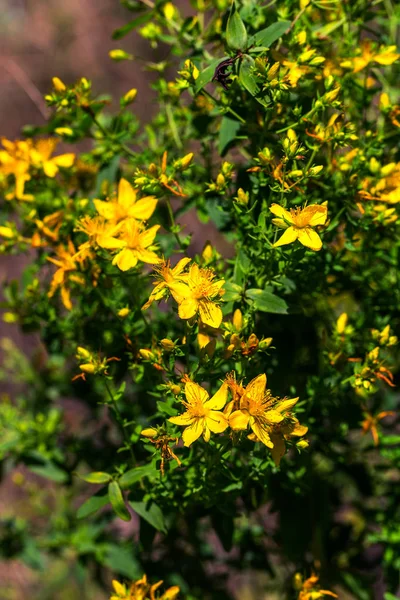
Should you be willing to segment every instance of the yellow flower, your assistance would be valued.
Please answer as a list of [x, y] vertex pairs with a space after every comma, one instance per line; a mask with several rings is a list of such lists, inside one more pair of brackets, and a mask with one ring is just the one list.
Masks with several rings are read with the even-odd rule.
[[323, 590], [319, 588], [318, 582], [319, 578], [317, 575], [313, 574], [306, 580], [303, 583], [301, 575], [297, 574], [296, 573], [295, 586], [299, 591], [298, 600], [317, 600], [324, 596], [328, 596], [336, 598], [338, 597], [336, 594], [328, 590]]
[[169, 588], [160, 596], [155, 594], [158, 588], [162, 585], [163, 581], [160, 581], [152, 585], [148, 583], [146, 574], [140, 579], [130, 585], [129, 590], [125, 584], [122, 584], [115, 580], [111, 581], [115, 592], [110, 598], [110, 600], [176, 600], [181, 588], [177, 586], [173, 586]]
[[59, 287], [60, 289], [62, 302], [67, 310], [72, 310], [72, 303], [70, 297], [69, 281], [72, 281], [81, 285], [84, 285], [84, 279], [77, 274], [78, 265], [75, 248], [71, 240], [69, 239], [67, 247], [60, 245], [56, 251], [57, 258], [47, 257], [47, 260], [57, 266], [58, 268], [54, 274], [53, 277], [48, 294], [51, 298]]
[[58, 172], [60, 167], [68, 168], [72, 166], [76, 156], [72, 153], [63, 154], [52, 158], [51, 156], [59, 142], [56, 138], [49, 138], [47, 139], [41, 139], [36, 141], [34, 147], [31, 151], [31, 155], [32, 165], [36, 167], [42, 168], [47, 177], [54, 178]]
[[199, 385], [189, 380], [185, 385], [185, 391], [186, 401], [182, 401], [186, 408], [186, 412], [179, 416], [170, 418], [169, 421], [174, 424], [185, 427], [182, 437], [184, 442], [184, 445], [188, 447], [202, 435], [205, 441], [208, 442], [210, 438], [210, 432], [217, 433], [222, 433], [228, 426], [228, 422], [224, 414], [220, 411], [226, 403], [228, 390], [228, 386], [225, 382], [216, 393], [210, 398], [208, 392]]
[[84, 232], [89, 238], [89, 240], [80, 245], [77, 254], [82, 260], [91, 255], [91, 248], [97, 248], [98, 246], [104, 248], [115, 248], [115, 236], [121, 228], [119, 225], [113, 225], [112, 223], [105, 221], [103, 217], [99, 216], [93, 217], [85, 216], [76, 224], [76, 230]]
[[222, 288], [225, 282], [223, 279], [214, 281], [215, 277], [213, 270], [206, 268], [201, 268], [195, 263], [190, 267], [186, 283], [176, 283], [170, 286], [171, 293], [178, 303], [178, 313], [181, 319], [191, 319], [198, 311], [201, 323], [217, 329], [220, 325], [223, 317], [222, 310], [216, 303], [225, 291]]
[[13, 175], [15, 179], [15, 188], [14, 193], [10, 193], [6, 195], [6, 199], [10, 200], [14, 198], [25, 201], [31, 201], [34, 199], [33, 195], [25, 193], [24, 188], [26, 181], [30, 180], [29, 170], [31, 162], [30, 152], [32, 147], [32, 140], [17, 140], [13, 142], [3, 137], [1, 140], [4, 150], [0, 150], [0, 173], [6, 176]]
[[186, 257], [180, 260], [175, 266], [171, 268], [170, 261], [163, 261], [159, 266], [155, 267], [156, 277], [155, 287], [151, 293], [148, 302], [141, 308], [144, 310], [148, 308], [155, 301], [160, 300], [170, 292], [178, 303], [181, 297], [174, 291], [174, 284], [183, 281], [187, 278], [187, 274], [183, 273], [184, 269], [191, 260], [190, 258]]
[[141, 199], [137, 200], [137, 192], [126, 179], [122, 178], [119, 183], [118, 188], [118, 193], [117, 197], [111, 201], [104, 201], [95, 199], [94, 203], [98, 213], [108, 221], [117, 224], [125, 219], [132, 218], [139, 220], [146, 220], [150, 218], [154, 212], [157, 204], [157, 199], [153, 196], [148, 196]]
[[284, 420], [283, 412], [290, 410], [297, 402], [298, 398], [282, 400], [280, 401], [273, 397], [270, 390], [266, 390], [267, 379], [265, 374], [261, 374], [252, 380], [244, 390], [239, 385], [240, 408], [231, 413], [229, 417], [229, 424], [232, 429], [245, 430], [249, 426], [260, 441], [270, 448], [274, 448], [274, 444], [271, 440], [270, 433], [270, 427], [275, 424], [280, 423]]
[[396, 47], [395, 45], [386, 47], [382, 47], [378, 50], [373, 50], [372, 45], [370, 40], [366, 40], [361, 43], [361, 56], [357, 56], [341, 62], [341, 66], [347, 68], [352, 67], [354, 73], [360, 72], [362, 70], [371, 63], [374, 62], [385, 66], [390, 65], [396, 61], [400, 56], [400, 54], [395, 53]]
[[322, 242], [318, 234], [314, 231], [313, 227], [325, 224], [327, 217], [327, 205], [310, 205], [302, 209], [299, 208], [287, 210], [278, 204], [272, 204], [270, 211], [278, 217], [272, 220], [277, 226], [286, 229], [285, 233], [281, 237], [273, 246], [277, 247], [291, 243], [298, 239], [301, 244], [313, 250], [317, 251], [322, 248]]
[[113, 259], [112, 264], [117, 265], [120, 270], [125, 271], [135, 267], [139, 260], [149, 264], [158, 264], [160, 260], [154, 250], [153, 242], [160, 225], [156, 225], [147, 230], [142, 228], [135, 220], [131, 219], [125, 222], [124, 227], [120, 233], [120, 238], [109, 238], [107, 241], [107, 248], [112, 249], [121, 249], [119, 253]]

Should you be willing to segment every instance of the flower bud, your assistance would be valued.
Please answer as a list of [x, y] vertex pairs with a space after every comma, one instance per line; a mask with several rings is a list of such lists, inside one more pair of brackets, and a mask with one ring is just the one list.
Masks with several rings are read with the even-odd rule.
[[337, 320], [336, 325], [337, 332], [340, 334], [343, 334], [347, 324], [348, 320], [348, 316], [346, 313], [342, 313]]
[[136, 88], [133, 88], [127, 92], [121, 99], [121, 106], [125, 107], [126, 106], [132, 103], [136, 98], [138, 92]]
[[74, 135], [74, 133], [72, 129], [68, 127], [59, 127], [54, 130], [57, 135], [69, 137]]
[[232, 321], [234, 326], [237, 331], [241, 331], [241, 330], [243, 326], [243, 316], [241, 311], [239, 310], [241, 309], [236, 309], [234, 312]]
[[130, 309], [127, 307], [120, 309], [117, 314], [120, 318], [126, 318], [130, 312]]
[[66, 90], [66, 87], [64, 83], [57, 77], [53, 77], [52, 79], [52, 83], [55, 90], [60, 93]]
[[86, 359], [86, 360], [91, 358], [91, 353], [86, 349], [82, 347], [77, 347], [77, 353], [76, 355], [77, 359], [83, 360]]
[[14, 237], [14, 233], [12, 229], [9, 227], [4, 226], [0, 226], [0, 236], [5, 238], [10, 239]]
[[154, 359], [154, 355], [152, 351], [148, 349], [140, 349], [139, 352], [140, 356], [144, 359], [146, 360], [150, 360]]
[[157, 437], [158, 435], [158, 433], [156, 429], [154, 428], [147, 428], [142, 430], [140, 435], [144, 437], [151, 438]]
[[167, 338], [165, 338], [160, 341], [160, 344], [164, 350], [168, 352], [172, 352], [174, 350], [175, 346], [174, 342], [171, 340]]
[[259, 343], [259, 347], [262, 351], [262, 349], [267, 349], [272, 344], [273, 338], [271, 337], [270, 337], [262, 339]]
[[189, 167], [193, 159], [194, 155], [193, 153], [189, 153], [182, 158], [177, 160], [173, 163], [173, 167], [178, 170], [183, 171]]
[[92, 364], [90, 363], [86, 363], [79, 366], [80, 370], [88, 374], [93, 374], [95, 371], [95, 366]]
[[239, 204], [246, 206], [248, 204], [249, 200], [249, 196], [248, 192], [246, 192], [241, 188], [239, 188], [237, 192], [237, 197], [236, 195], [235, 199]]
[[312, 167], [308, 170], [307, 174], [310, 176], [314, 177], [317, 175], [322, 171], [324, 167], [322, 165], [319, 165]]
[[133, 60], [134, 56], [132, 54], [128, 53], [121, 49], [114, 49], [109, 52], [109, 57], [113, 60], [117, 62], [127, 60]]
[[296, 447], [300, 449], [301, 450], [303, 450], [309, 447], [309, 443], [307, 439], [306, 441], [305, 439], [303, 440], [299, 440], [301, 441], [297, 442]]

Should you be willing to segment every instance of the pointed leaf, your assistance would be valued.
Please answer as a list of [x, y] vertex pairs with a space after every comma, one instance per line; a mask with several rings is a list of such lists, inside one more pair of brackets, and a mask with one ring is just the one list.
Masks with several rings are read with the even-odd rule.
[[144, 519], [151, 525], [160, 532], [167, 533], [166, 527], [163, 514], [160, 508], [154, 503], [149, 504], [144, 502], [128, 502], [132, 508], [138, 515]]
[[134, 29], [144, 24], [149, 21], [152, 17], [152, 11], [147, 13], [139, 16], [140, 17], [135, 18], [120, 28], [117, 29], [113, 32], [112, 37], [115, 40], [121, 39]]
[[249, 43], [250, 46], [258, 46], [269, 47], [284, 34], [285, 34], [291, 25], [291, 21], [279, 21], [274, 23], [268, 27], [258, 32], [250, 38]]
[[246, 28], [239, 14], [236, 9], [235, 1], [233, 0], [230, 13], [227, 24], [226, 35], [226, 41], [229, 48], [233, 50], [238, 50], [242, 51], [246, 49], [247, 41], [247, 33]]
[[118, 517], [125, 521], [131, 521], [131, 515], [127, 509], [125, 505], [124, 499], [120, 487], [116, 481], [109, 482], [108, 491], [108, 496], [114, 511]]
[[80, 478], [89, 483], [96, 484], [108, 483], [111, 479], [111, 477], [108, 473], [102, 472], [93, 472], [83, 476], [79, 476]]
[[268, 291], [260, 289], [248, 289], [246, 292], [246, 297], [254, 301], [254, 306], [257, 311], [279, 314], [287, 314], [287, 309], [288, 307], [285, 301], [274, 294]]
[[219, 133], [218, 150], [219, 154], [222, 156], [224, 152], [227, 147], [235, 138], [241, 126], [240, 122], [229, 117], [223, 116]]
[[96, 494], [89, 498], [78, 508], [77, 513], [77, 518], [80, 519], [84, 518], [96, 512], [108, 504], [109, 500], [104, 488]]
[[229, 58], [228, 56], [224, 56], [224, 57], [213, 59], [210, 63], [204, 70], [200, 72], [195, 84], [195, 94], [199, 93], [204, 86], [211, 82], [215, 72], [215, 70], [220, 63]]
[[252, 57], [248, 55], [244, 55], [241, 61], [239, 71], [239, 81], [249, 92], [253, 96], [257, 95], [258, 90], [258, 86], [255, 75], [252, 71], [255, 62]]

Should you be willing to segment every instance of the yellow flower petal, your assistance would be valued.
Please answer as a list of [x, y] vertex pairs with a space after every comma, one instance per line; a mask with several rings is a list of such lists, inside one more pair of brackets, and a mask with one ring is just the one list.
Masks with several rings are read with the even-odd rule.
[[213, 410], [220, 410], [225, 406], [228, 394], [228, 385], [224, 382], [221, 386], [219, 390], [205, 403], [205, 408]]
[[319, 251], [322, 247], [322, 242], [319, 236], [315, 231], [308, 227], [298, 230], [298, 239], [300, 243], [314, 251]]
[[204, 427], [204, 418], [196, 418], [190, 426], [185, 429], [182, 435], [182, 438], [184, 442], [184, 446], [188, 447], [202, 435]]
[[185, 383], [185, 395], [187, 400], [189, 404], [195, 405], [200, 402], [204, 404], [208, 400], [209, 396], [208, 392], [203, 388], [195, 382], [190, 381]]
[[126, 589], [125, 585], [122, 584], [116, 580], [114, 580], [113, 579], [112, 584], [116, 593], [120, 596], [126, 595]]
[[138, 259], [136, 253], [128, 248], [125, 248], [115, 256], [112, 262], [113, 265], [117, 265], [120, 270], [126, 271], [136, 266]]
[[210, 430], [206, 424], [206, 420], [205, 423], [203, 431], [203, 437], [204, 441], [208, 443], [210, 439], [211, 435]]
[[275, 434], [271, 434], [271, 440], [273, 444], [273, 448], [271, 448], [271, 454], [274, 462], [276, 466], [279, 466], [280, 462], [286, 451], [286, 445], [283, 437], [279, 435]]
[[191, 260], [191, 258], [187, 257], [183, 257], [185, 258], [180, 259], [176, 265], [172, 268], [172, 272], [174, 276], [176, 276], [180, 274]]
[[214, 328], [218, 328], [222, 322], [223, 316], [221, 308], [211, 301], [202, 299], [199, 303], [199, 312], [201, 321], [206, 325]]
[[43, 169], [46, 176], [53, 179], [58, 172], [58, 168], [56, 164], [52, 161], [47, 161], [43, 163]]
[[288, 411], [298, 402], [299, 398], [297, 397], [298, 398], [291, 399], [287, 399], [280, 402], [278, 404], [275, 408], [276, 411], [280, 413], [285, 412], [283, 411]]
[[118, 203], [127, 211], [136, 201], [136, 193], [131, 185], [125, 178], [121, 178], [118, 185]]
[[173, 417], [171, 417], [167, 420], [172, 423], [179, 426], [184, 426], [186, 427], [190, 425], [194, 420], [194, 419], [189, 412], [186, 412], [181, 415]]
[[265, 428], [260, 425], [256, 420], [252, 419], [252, 420], [251, 424], [250, 422], [251, 428], [259, 440], [265, 445], [270, 448], [273, 448], [273, 444], [268, 433]]
[[246, 388], [245, 392], [246, 396], [247, 396], [253, 399], [261, 399], [265, 392], [267, 382], [267, 378], [265, 374], [261, 374], [256, 377], [250, 381]]
[[299, 235], [299, 230], [295, 229], [294, 227], [290, 226], [283, 234], [279, 240], [275, 243], [274, 242], [273, 247], [278, 247], [284, 245], [289, 244], [297, 240], [297, 239]]
[[233, 429], [243, 430], [247, 428], [249, 421], [249, 414], [241, 411], [242, 410], [236, 410], [230, 415], [229, 420], [229, 426]]
[[178, 311], [179, 317], [182, 319], [189, 319], [193, 317], [196, 313], [198, 308], [198, 301], [193, 298], [187, 298], [179, 304]]
[[70, 168], [73, 164], [75, 159], [75, 155], [72, 153], [67, 153], [53, 158], [52, 161], [53, 162], [59, 167]]
[[266, 411], [263, 416], [264, 416], [267, 421], [271, 423], [280, 423], [283, 419], [284, 418], [277, 410], [271, 409], [273, 410]]
[[156, 264], [160, 262], [161, 260], [157, 255], [155, 252], [144, 249], [137, 248], [136, 252], [137, 258], [143, 262], [150, 264]]
[[301, 215], [309, 216], [309, 220], [308, 222], [310, 226], [314, 227], [318, 225], [324, 225], [326, 221], [327, 217], [327, 205], [311, 205], [304, 208]]
[[272, 204], [269, 210], [275, 215], [280, 218], [290, 223], [293, 223], [293, 219], [291, 213], [283, 207], [278, 204], [274, 203], [275, 204]]
[[100, 215], [107, 220], [110, 220], [114, 218], [115, 214], [115, 208], [114, 203], [100, 200], [98, 199], [94, 199], [93, 202], [99, 215]]
[[140, 236], [141, 245], [144, 247], [147, 247], [152, 244], [157, 233], [160, 227], [160, 225], [154, 225], [154, 226], [147, 230], [143, 232]]
[[155, 210], [158, 200], [152, 196], [148, 196], [137, 201], [134, 205], [129, 208], [128, 213], [128, 217], [133, 218], [140, 220], [147, 220], [151, 217]]
[[221, 433], [226, 430], [228, 426], [228, 422], [225, 416], [222, 412], [216, 411], [211, 410], [208, 416], [205, 420], [207, 427], [214, 433]]

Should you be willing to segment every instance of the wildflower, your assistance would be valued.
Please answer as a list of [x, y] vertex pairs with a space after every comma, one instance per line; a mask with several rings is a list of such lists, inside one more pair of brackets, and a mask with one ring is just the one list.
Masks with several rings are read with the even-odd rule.
[[221, 308], [216, 303], [223, 294], [222, 286], [226, 283], [223, 279], [215, 281], [215, 274], [210, 268], [201, 268], [195, 263], [190, 267], [187, 279], [184, 283], [176, 283], [170, 289], [178, 303], [178, 313], [181, 319], [191, 319], [198, 311], [201, 323], [217, 329], [220, 325], [223, 317]]
[[152, 245], [155, 237], [160, 225], [156, 225], [147, 230], [142, 228], [136, 221], [131, 219], [126, 222], [124, 229], [120, 233], [120, 238], [110, 238], [107, 242], [108, 249], [121, 249], [113, 259], [112, 264], [117, 265], [120, 270], [125, 271], [135, 267], [139, 260], [149, 264], [156, 264], [161, 261], [154, 251], [156, 247]]
[[117, 225], [113, 225], [100, 216], [93, 217], [85, 216], [76, 224], [76, 230], [84, 232], [89, 238], [89, 240], [80, 245], [78, 253], [80, 257], [86, 257], [92, 247], [114, 248], [115, 236], [117, 234], [121, 227]]
[[35, 142], [34, 147], [31, 151], [31, 157], [33, 166], [42, 168], [47, 177], [54, 178], [58, 172], [60, 167], [68, 168], [71, 167], [75, 159], [75, 155], [72, 153], [63, 154], [55, 157], [51, 157], [59, 141], [55, 138], [50, 138], [46, 139], [40, 139]]
[[395, 411], [383, 411], [374, 416], [367, 412], [364, 413], [365, 418], [362, 423], [362, 429], [364, 435], [370, 432], [372, 436], [375, 447], [379, 445], [378, 426], [378, 422], [382, 419], [388, 416], [395, 416]]
[[137, 192], [126, 179], [122, 178], [119, 183], [118, 188], [118, 194], [116, 198], [111, 201], [104, 201], [96, 199], [93, 201], [98, 212], [102, 217], [113, 224], [117, 224], [125, 219], [132, 218], [139, 220], [148, 220], [153, 214], [157, 204], [157, 199], [153, 196], [148, 196], [141, 199], [137, 200]]
[[179, 301], [181, 297], [175, 291], [175, 284], [187, 279], [187, 275], [183, 273], [184, 269], [191, 260], [190, 258], [186, 257], [180, 260], [174, 267], [170, 267], [170, 261], [163, 260], [159, 265], [155, 267], [156, 277], [155, 287], [151, 293], [148, 302], [141, 308], [144, 310], [148, 308], [155, 301], [160, 300], [170, 292], [177, 301]]
[[208, 392], [199, 385], [192, 381], [187, 381], [185, 385], [185, 391], [186, 401], [182, 401], [187, 411], [180, 416], [168, 418], [172, 424], [186, 427], [182, 435], [184, 445], [188, 447], [202, 435], [205, 441], [208, 442], [210, 438], [210, 432], [217, 433], [222, 433], [228, 426], [228, 422], [224, 414], [220, 411], [226, 403], [228, 390], [228, 386], [225, 382], [216, 393], [210, 398]]
[[75, 256], [76, 252], [75, 248], [71, 240], [69, 240], [67, 246], [60, 245], [56, 250], [56, 254], [57, 258], [47, 257], [47, 260], [57, 266], [58, 268], [54, 274], [52, 280], [48, 294], [51, 298], [59, 287], [61, 291], [61, 298], [64, 305], [67, 310], [72, 310], [72, 303], [70, 297], [69, 281], [73, 281], [81, 285], [84, 285], [84, 279], [77, 273], [78, 269], [78, 262]]
[[0, 151], [0, 175], [8, 176], [13, 174], [15, 181], [15, 191], [6, 195], [6, 199], [10, 200], [14, 198], [24, 201], [31, 201], [35, 198], [30, 194], [26, 194], [24, 190], [25, 184], [30, 178], [29, 170], [31, 163], [31, 158], [30, 153], [32, 146], [32, 140], [21, 140], [11, 141], [2, 137], [1, 142], [4, 149]]
[[146, 575], [143, 575], [142, 579], [138, 580], [130, 585], [128, 590], [127, 585], [122, 584], [115, 580], [111, 581], [115, 592], [110, 598], [110, 600], [176, 600], [181, 588], [177, 586], [173, 586], [169, 588], [160, 596], [155, 594], [158, 588], [162, 585], [163, 581], [162, 580], [152, 585], [148, 583]]
[[336, 598], [338, 597], [336, 594], [328, 590], [319, 589], [321, 588], [318, 584], [319, 577], [317, 575], [313, 574], [307, 579], [304, 582], [301, 575], [297, 573], [294, 579], [294, 587], [299, 591], [298, 600], [317, 600], [324, 596], [328, 596]]
[[396, 46], [381, 47], [380, 49], [373, 50], [371, 40], [366, 40], [361, 43], [361, 56], [357, 56], [346, 60], [341, 63], [341, 66], [345, 68], [353, 68], [353, 73], [358, 73], [371, 63], [375, 62], [385, 66], [390, 65], [396, 61], [400, 56], [400, 54], [395, 53]]
[[272, 204], [270, 211], [278, 217], [272, 220], [278, 227], [287, 229], [281, 237], [272, 247], [277, 247], [291, 243], [298, 239], [301, 244], [315, 251], [322, 249], [322, 242], [318, 234], [314, 231], [313, 227], [324, 225], [327, 218], [327, 208], [326, 204], [320, 205], [311, 205], [307, 206], [303, 209], [297, 208], [288, 210], [277, 204]]
[[271, 439], [271, 426], [284, 421], [283, 413], [291, 409], [297, 402], [299, 398], [279, 400], [273, 397], [270, 390], [266, 390], [267, 379], [265, 374], [261, 374], [252, 380], [244, 390], [242, 387], [239, 391], [239, 409], [231, 413], [229, 417], [229, 424], [232, 429], [245, 430], [249, 426], [260, 441], [270, 448], [274, 448], [274, 443]]

